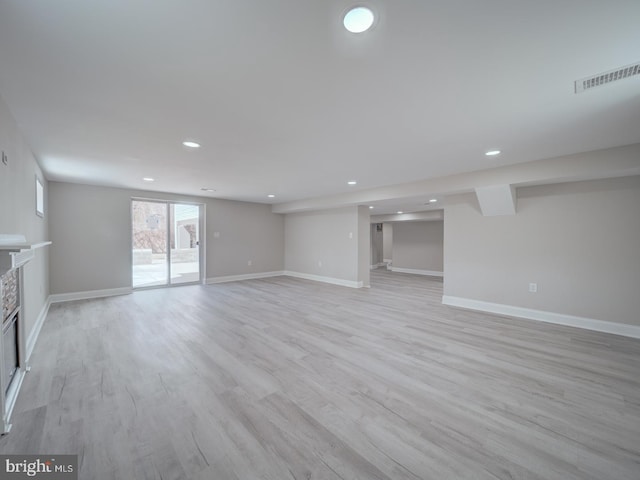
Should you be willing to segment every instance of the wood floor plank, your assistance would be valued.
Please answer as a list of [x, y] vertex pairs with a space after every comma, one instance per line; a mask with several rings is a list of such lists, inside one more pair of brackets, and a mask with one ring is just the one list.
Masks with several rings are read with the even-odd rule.
[[71, 302], [52, 306], [31, 360], [33, 368], [26, 378], [14, 412], [12, 433], [0, 439], [0, 453], [36, 453], [79, 454], [80, 479], [325, 479], [438, 480], [445, 478], [484, 480], [600, 480], [605, 479], [638, 480], [640, 471], [640, 341], [607, 334], [450, 308], [441, 304], [442, 279], [375, 270], [371, 289], [352, 289], [285, 277], [213, 285], [139, 291], [127, 296]]

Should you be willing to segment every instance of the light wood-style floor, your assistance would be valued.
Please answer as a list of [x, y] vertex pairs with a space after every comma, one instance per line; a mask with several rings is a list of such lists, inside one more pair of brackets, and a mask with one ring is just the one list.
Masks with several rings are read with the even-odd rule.
[[27, 376], [13, 418], [13, 432], [0, 440], [0, 453], [80, 454], [80, 479], [216, 479], [328, 479], [448, 479], [640, 480], [640, 341], [571, 328], [479, 314], [441, 306], [442, 283], [436, 279], [375, 270], [371, 289], [352, 289], [285, 277], [215, 285], [142, 291], [126, 296], [53, 305], [31, 360], [33, 370]]

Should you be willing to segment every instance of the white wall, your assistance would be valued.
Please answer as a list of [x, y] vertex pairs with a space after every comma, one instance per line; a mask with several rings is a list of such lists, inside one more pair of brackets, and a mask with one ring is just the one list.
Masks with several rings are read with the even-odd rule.
[[[449, 197], [445, 209], [445, 295], [612, 322], [640, 325], [640, 183], [640, 176], [521, 188], [517, 189], [518, 207], [516, 216], [482, 217], [474, 195], [468, 194]], [[537, 283], [538, 293], [528, 293], [529, 283]]]
[[[54, 242], [51, 251], [51, 293], [58, 294], [131, 287], [131, 197], [139, 197], [178, 201], [200, 202], [206, 204], [206, 235], [205, 239], [206, 263], [206, 274], [208, 278], [261, 272], [282, 271], [284, 266], [284, 235], [283, 216], [271, 213], [270, 205], [266, 205], [132, 190], [55, 182], [50, 182], [51, 237]], [[213, 232], [220, 232], [219, 238], [214, 238]], [[252, 266], [247, 265], [248, 260], [252, 260]]]
[[[355, 287], [358, 282], [364, 282], [363, 273], [359, 270], [360, 255], [365, 254], [364, 261], [368, 274], [369, 268], [369, 248], [366, 247], [359, 252], [359, 241], [361, 224], [360, 217], [364, 215], [359, 211], [358, 207], [345, 207], [345, 208], [311, 212], [287, 214], [285, 220], [285, 271], [343, 281]], [[367, 245], [369, 242], [369, 218], [367, 213], [365, 227]]]
[[393, 269], [399, 269], [418, 270], [426, 272], [443, 273], [443, 221], [429, 221], [427, 222], [394, 222], [392, 255], [393, 261]]
[[[48, 185], [36, 160], [16, 124], [8, 108], [0, 97], [0, 149], [7, 157], [7, 166], [0, 162], [0, 233], [11, 234], [24, 234], [29, 242], [48, 241], [48, 223], [49, 215], [47, 197]], [[48, 271], [48, 246], [35, 250], [35, 258], [24, 267], [24, 296], [23, 315], [27, 337], [32, 331], [38, 317], [45, 306], [49, 294]], [[37, 174], [44, 186], [45, 204], [45, 218], [35, 215], [35, 178]]]

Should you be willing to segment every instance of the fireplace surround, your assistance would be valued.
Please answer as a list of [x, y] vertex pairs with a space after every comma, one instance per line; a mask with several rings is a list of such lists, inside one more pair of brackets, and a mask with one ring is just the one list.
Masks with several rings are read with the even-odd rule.
[[3, 370], [2, 374], [4, 379], [3, 388], [3, 394], [6, 395], [19, 366], [19, 355], [18, 328], [20, 324], [20, 306], [19, 269], [12, 269], [4, 274], [0, 279], [0, 289], [2, 304], [2, 330]]
[[1, 417], [0, 434], [7, 434], [11, 428], [10, 418], [23, 380], [26, 373], [29, 369], [26, 356], [26, 338], [24, 320], [25, 305], [24, 300], [24, 265], [34, 258], [36, 249], [49, 245], [52, 242], [28, 243], [23, 235], [14, 235], [0, 234], [0, 301], [2, 305], [2, 338], [0, 342], [0, 413]]

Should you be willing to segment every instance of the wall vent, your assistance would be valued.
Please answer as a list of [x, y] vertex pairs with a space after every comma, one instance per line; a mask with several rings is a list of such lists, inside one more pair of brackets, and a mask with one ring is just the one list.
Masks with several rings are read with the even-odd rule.
[[580, 93], [584, 91], [610, 83], [634, 76], [640, 75], [640, 62], [638, 63], [622, 67], [585, 78], [581, 79], [575, 81], [575, 94]]

